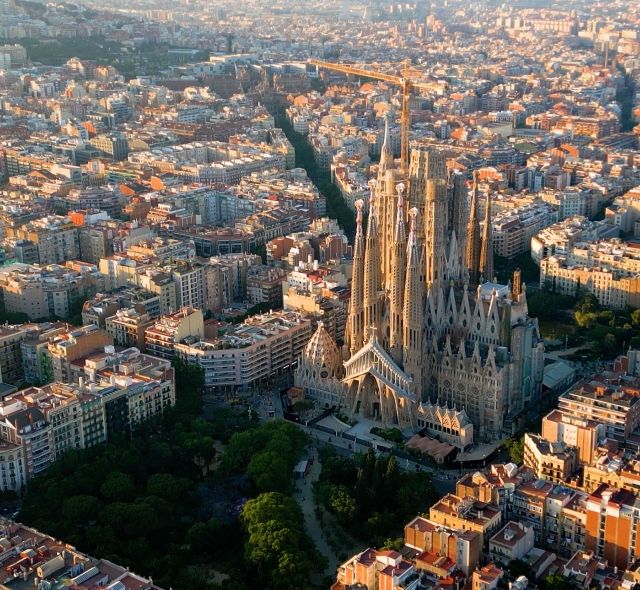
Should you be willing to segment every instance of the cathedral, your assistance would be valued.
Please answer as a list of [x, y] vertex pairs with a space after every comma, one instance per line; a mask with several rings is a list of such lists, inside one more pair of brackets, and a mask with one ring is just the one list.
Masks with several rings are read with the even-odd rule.
[[493, 281], [493, 255], [489, 196], [485, 196], [484, 221], [480, 223], [477, 175], [469, 196], [465, 177], [448, 172], [444, 153], [433, 147], [412, 150], [409, 171], [397, 170], [389, 144], [387, 127], [376, 181], [371, 181], [366, 232], [363, 228], [363, 201], [357, 202], [357, 226], [354, 244], [350, 307], [342, 352], [321, 324], [301, 357], [296, 374], [296, 384], [305, 389], [305, 395], [329, 407], [335, 406], [355, 420], [367, 419], [384, 427], [396, 426], [407, 433], [420, 431], [424, 415], [448, 416], [451, 409], [465, 414], [472, 425], [475, 442], [492, 442], [523, 427], [528, 407], [534, 407], [541, 392], [544, 351], [536, 320], [528, 316], [526, 290], [517, 271], [511, 284], [503, 285]]

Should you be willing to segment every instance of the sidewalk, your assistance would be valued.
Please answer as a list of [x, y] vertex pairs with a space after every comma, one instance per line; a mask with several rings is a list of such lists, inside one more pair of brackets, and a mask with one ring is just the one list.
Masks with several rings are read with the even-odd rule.
[[313, 482], [317, 481], [321, 472], [321, 464], [317, 457], [316, 457], [309, 474], [305, 477], [296, 481], [296, 488], [294, 497], [302, 509], [305, 521], [305, 527], [307, 532], [313, 541], [318, 551], [327, 558], [327, 569], [317, 574], [320, 583], [325, 575], [334, 575], [339, 564], [337, 556], [334, 555], [333, 551], [326, 542], [321, 525], [315, 514], [315, 503], [313, 497]]

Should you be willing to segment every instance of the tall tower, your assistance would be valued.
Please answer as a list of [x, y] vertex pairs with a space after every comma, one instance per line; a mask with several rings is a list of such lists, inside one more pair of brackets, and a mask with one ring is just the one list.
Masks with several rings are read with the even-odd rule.
[[364, 327], [364, 308], [363, 304], [364, 298], [364, 250], [363, 229], [362, 227], [364, 202], [360, 199], [355, 202], [356, 212], [356, 229], [353, 252], [352, 280], [351, 285], [351, 294], [348, 320], [345, 332], [345, 351], [349, 356], [353, 356], [363, 345]]
[[428, 150], [428, 175], [425, 185], [424, 221], [425, 257], [425, 279], [427, 287], [443, 286], [445, 278], [448, 218], [449, 207], [448, 199], [446, 163], [443, 151]]
[[470, 211], [467, 228], [466, 251], [466, 258], [465, 262], [469, 275], [469, 280], [472, 285], [476, 285], [479, 281], [480, 263], [481, 235], [478, 211], [478, 172], [474, 170], [473, 177], [473, 185], [471, 198]]
[[380, 295], [382, 290], [378, 222], [376, 203], [376, 180], [369, 181], [370, 193], [369, 217], [365, 244], [364, 267], [364, 286], [363, 290], [364, 308], [364, 324], [366, 331], [371, 327], [380, 328], [381, 304]]
[[[424, 211], [426, 184], [428, 176], [428, 150], [414, 149], [411, 153], [408, 182], [409, 182], [407, 200], [407, 205], [409, 209], [415, 208], [419, 211]], [[419, 249], [421, 248], [424, 237], [424, 230], [422, 224], [423, 219], [416, 219], [416, 237]]]
[[389, 344], [391, 357], [399, 364], [403, 362], [403, 298], [405, 286], [406, 256], [407, 249], [406, 242], [404, 201], [403, 194], [406, 186], [400, 182], [396, 188], [398, 194], [396, 221], [394, 229], [393, 242], [391, 257], [391, 271], [388, 283], [389, 303]]
[[487, 191], [485, 201], [485, 216], [483, 230], [481, 251], [480, 258], [480, 270], [485, 279], [492, 282], [494, 277], [493, 256], [493, 243], [492, 234], [491, 211], [491, 204], [490, 191]]
[[378, 180], [376, 188], [377, 194], [377, 210], [380, 251], [381, 255], [380, 260], [383, 286], [388, 287], [388, 282], [391, 271], [391, 254], [393, 246], [393, 239], [395, 212], [395, 176], [396, 172], [389, 134], [389, 115], [385, 119], [385, 131], [378, 171]]
[[380, 182], [384, 177], [387, 170], [391, 169], [394, 165], [393, 151], [391, 147], [389, 128], [389, 113], [385, 117], [385, 127], [383, 143], [381, 149], [380, 161], [378, 168], [378, 181]]
[[449, 213], [449, 229], [454, 232], [458, 243], [460, 261], [461, 267], [466, 267], [465, 262], [465, 258], [467, 231], [467, 226], [469, 214], [467, 207], [467, 185], [465, 176], [459, 173], [452, 173], [450, 185], [452, 193], [450, 198]]
[[403, 315], [403, 366], [405, 371], [412, 376], [414, 384], [414, 391], [419, 398], [422, 394], [422, 361], [423, 305], [423, 295], [422, 282], [420, 276], [420, 255], [417, 242], [417, 234], [416, 229], [418, 212], [417, 208], [413, 208], [409, 211], [410, 223], [410, 230], [407, 248], [407, 267], [405, 281]]

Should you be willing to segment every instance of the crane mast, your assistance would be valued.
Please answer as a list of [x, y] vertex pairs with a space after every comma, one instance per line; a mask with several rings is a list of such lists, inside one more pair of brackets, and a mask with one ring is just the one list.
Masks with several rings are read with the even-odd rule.
[[405, 62], [402, 76], [396, 76], [346, 64], [333, 63], [314, 59], [310, 59], [309, 63], [317, 67], [350, 75], [365, 77], [386, 82], [400, 87], [402, 93], [401, 114], [401, 169], [404, 173], [408, 173], [409, 163], [409, 134], [411, 117], [410, 112], [410, 97], [413, 90], [419, 88], [426, 88], [426, 85], [420, 84], [413, 81], [409, 78], [409, 70], [408, 63]]

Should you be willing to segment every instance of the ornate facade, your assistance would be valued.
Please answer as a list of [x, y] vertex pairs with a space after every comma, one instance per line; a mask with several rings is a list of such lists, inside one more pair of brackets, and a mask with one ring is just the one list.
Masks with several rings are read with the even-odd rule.
[[[298, 383], [310, 394], [329, 387], [342, 395], [342, 409], [351, 416], [380, 421], [383, 426], [395, 425], [408, 432], [420, 429], [418, 421], [422, 404], [429, 401], [440, 407], [462, 410], [471, 422], [476, 440], [493, 441], [518, 428], [540, 394], [543, 372], [543, 346], [536, 321], [528, 316], [525, 286], [516, 288], [483, 280], [493, 274], [490, 226], [479, 234], [477, 181], [474, 185], [469, 208], [465, 178], [448, 175], [444, 154], [433, 148], [413, 150], [408, 177], [402, 178], [384, 141], [377, 182], [372, 180], [367, 229], [363, 232], [363, 202], [357, 202], [357, 227], [354, 246], [351, 298], [344, 348], [344, 375], [334, 369], [331, 385], [326, 379], [312, 380], [313, 368], [326, 363], [322, 353], [305, 354], [298, 369]], [[335, 344], [322, 338], [328, 356], [335, 360]], [[448, 415], [441, 411], [433, 416]]]

